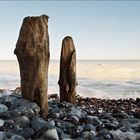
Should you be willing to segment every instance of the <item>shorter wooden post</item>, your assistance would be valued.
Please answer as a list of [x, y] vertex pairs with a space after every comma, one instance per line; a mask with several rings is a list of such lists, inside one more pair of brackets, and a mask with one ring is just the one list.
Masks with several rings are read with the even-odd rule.
[[66, 101], [74, 104], [76, 101], [76, 87], [77, 83], [76, 76], [76, 53], [75, 48], [72, 37], [68, 36], [64, 38], [62, 42], [61, 56], [60, 61], [60, 67], [59, 82], [58, 82], [60, 89], [60, 101], [63, 102], [61, 101]]

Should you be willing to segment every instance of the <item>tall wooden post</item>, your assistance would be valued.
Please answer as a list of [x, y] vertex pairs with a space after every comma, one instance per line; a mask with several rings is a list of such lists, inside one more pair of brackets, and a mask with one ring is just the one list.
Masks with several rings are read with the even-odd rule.
[[68, 36], [64, 38], [62, 42], [61, 56], [60, 61], [60, 67], [59, 82], [58, 82], [60, 89], [60, 101], [63, 102], [61, 101], [66, 101], [74, 104], [76, 100], [76, 86], [77, 82], [76, 77], [76, 53], [72, 37]]
[[28, 99], [35, 102], [39, 105], [41, 109], [41, 113], [44, 118], [47, 116], [48, 112], [48, 101], [47, 97], [48, 85], [48, 76], [49, 56], [49, 45], [48, 24], [48, 16], [44, 15], [36, 17], [26, 17], [23, 21], [22, 27], [21, 27], [18, 40], [14, 52], [16, 55], [19, 63], [21, 80], [21, 93], [23, 97], [23, 98]]

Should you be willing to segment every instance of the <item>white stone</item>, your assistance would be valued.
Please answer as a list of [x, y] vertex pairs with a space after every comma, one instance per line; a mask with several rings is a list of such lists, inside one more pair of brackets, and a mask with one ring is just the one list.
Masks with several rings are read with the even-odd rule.
[[4, 120], [0, 119], [0, 126], [3, 126], [4, 122]]
[[50, 139], [60, 140], [59, 139], [58, 134], [55, 128], [51, 129], [49, 129], [46, 131], [45, 132], [43, 135], [43, 138]]

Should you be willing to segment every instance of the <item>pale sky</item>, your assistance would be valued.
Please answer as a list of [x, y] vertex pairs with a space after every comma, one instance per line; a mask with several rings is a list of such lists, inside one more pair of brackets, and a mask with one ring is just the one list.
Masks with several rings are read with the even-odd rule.
[[16, 57], [13, 53], [18, 37], [20, 28], [24, 17], [29, 16], [38, 16], [44, 14], [49, 15], [49, 27], [50, 47], [50, 51], [51, 59], [59, 59], [60, 57], [61, 44], [64, 37], [68, 35], [72, 36], [74, 41], [78, 59], [91, 59], [96, 60], [103, 59], [139, 59], [140, 61], [140, 1], [91, 1], [42, 1], [37, 0], [35, 1], [0, 1], [0, 59], [16, 59]]

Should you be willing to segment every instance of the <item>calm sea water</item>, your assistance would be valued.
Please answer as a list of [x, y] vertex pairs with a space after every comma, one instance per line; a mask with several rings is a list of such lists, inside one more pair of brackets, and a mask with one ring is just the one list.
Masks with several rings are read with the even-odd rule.
[[[114, 99], [123, 98], [135, 98], [139, 97], [140, 99], [140, 61], [78, 61], [77, 64], [77, 74], [78, 82], [77, 93], [81, 95], [82, 96], [90, 97], [107, 98], [116, 98]], [[5, 60], [5, 61], [1, 60], [0, 63], [0, 88], [9, 89], [15, 89], [15, 88], [20, 86], [20, 80], [18, 62], [16, 61], [9, 61]], [[58, 82], [59, 74], [59, 62], [57, 61], [51, 61], [49, 67], [49, 77], [48, 81], [49, 85], [49, 93], [59, 93], [59, 88], [57, 82]]]

